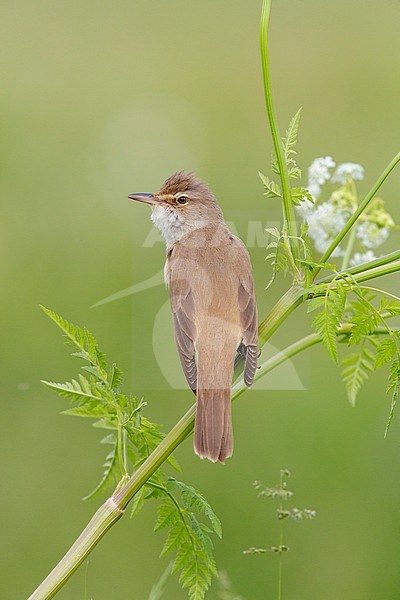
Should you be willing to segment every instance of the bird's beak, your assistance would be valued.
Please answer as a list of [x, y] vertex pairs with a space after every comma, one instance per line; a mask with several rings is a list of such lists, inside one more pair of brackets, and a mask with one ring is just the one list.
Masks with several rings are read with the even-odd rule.
[[153, 205], [161, 204], [162, 200], [156, 196], [150, 193], [136, 193], [128, 195], [128, 198], [137, 201]]

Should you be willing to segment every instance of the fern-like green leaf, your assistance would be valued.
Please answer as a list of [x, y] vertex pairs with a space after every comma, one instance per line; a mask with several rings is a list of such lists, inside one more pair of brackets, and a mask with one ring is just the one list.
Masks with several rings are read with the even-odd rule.
[[259, 171], [259, 175], [262, 181], [265, 191], [265, 195], [269, 198], [282, 198], [282, 195], [279, 186], [267, 176], [266, 176], [260, 172]]
[[400, 315], [400, 303], [399, 301], [385, 298], [381, 298], [380, 312], [384, 312], [384, 311], [388, 313], [392, 316], [396, 316]]
[[[42, 380], [41, 383], [53, 390], [63, 397], [73, 401], [80, 401], [84, 402], [90, 399], [97, 401], [99, 401], [99, 395], [92, 394], [92, 388], [89, 383], [84, 377], [80, 376], [80, 382], [73, 380], [71, 382], [59, 383], [51, 382]], [[83, 384], [84, 380], [87, 384]]]
[[100, 350], [94, 337], [87, 329], [83, 329], [69, 322], [53, 311], [41, 305], [42, 310], [55, 322], [62, 331], [67, 343], [78, 350], [72, 355], [90, 363], [93, 368], [92, 373], [101, 381], [105, 383], [107, 379], [105, 356]]
[[316, 331], [321, 337], [322, 341], [335, 363], [338, 363], [337, 338], [337, 333], [345, 306], [346, 300], [346, 291], [344, 285], [337, 280], [335, 288], [327, 288], [322, 309], [314, 318], [313, 325]]
[[384, 437], [386, 438], [393, 418], [398, 396], [400, 391], [400, 355], [398, 352], [391, 365], [390, 370], [388, 383], [387, 388], [387, 392], [392, 394], [390, 411], [388, 419], [385, 430]]
[[295, 187], [291, 189], [291, 195], [292, 201], [294, 205], [298, 206], [303, 202], [307, 200], [313, 203], [314, 203], [314, 200], [311, 194], [306, 188], [300, 187]]
[[[277, 241], [273, 240], [267, 246], [267, 250], [272, 250], [266, 255], [266, 260], [271, 260], [272, 273], [270, 279], [267, 284], [265, 289], [269, 288], [275, 280], [277, 273], [281, 270], [285, 276], [289, 269], [289, 261], [284, 242], [284, 234], [281, 234], [275, 227], [268, 230], [273, 236], [278, 238]], [[278, 236], [275, 234], [278, 233]]]
[[162, 504], [158, 508], [157, 513], [157, 517], [156, 522], [154, 527], [154, 531], [158, 531], [168, 526], [173, 523], [175, 523], [178, 517], [176, 507], [174, 503], [167, 498], [166, 498]]
[[[213, 531], [206, 524], [198, 520], [194, 511], [207, 516], [213, 529], [219, 536], [222, 534], [220, 521], [202, 494], [193, 488], [170, 477], [165, 484], [165, 495], [158, 509], [155, 529], [159, 530], [168, 527], [169, 531], [163, 547], [161, 556], [175, 550], [176, 554], [172, 569], [172, 573], [180, 572], [179, 581], [182, 587], [188, 590], [189, 600], [203, 600], [210, 585], [212, 576], [217, 574], [213, 553], [213, 546], [210, 535]], [[181, 499], [182, 505], [177, 501], [176, 494]]]
[[302, 109], [300, 108], [291, 120], [285, 136], [283, 139], [284, 157], [287, 166], [288, 172], [289, 177], [293, 178], [297, 178], [301, 177], [301, 170], [297, 165], [293, 157], [298, 153], [294, 149], [297, 142], [298, 131], [299, 127], [301, 112]]
[[377, 351], [375, 361], [375, 369], [378, 369], [386, 363], [391, 361], [395, 355], [397, 351], [397, 345], [394, 336], [390, 336], [382, 340], [377, 347]]
[[357, 396], [360, 389], [367, 379], [369, 375], [374, 369], [374, 363], [375, 357], [371, 351], [366, 346], [366, 337], [362, 341], [359, 351], [347, 355], [342, 361], [341, 366], [343, 367], [341, 375], [346, 387], [348, 398], [351, 405], [355, 406]]
[[222, 538], [222, 527], [219, 519], [212, 509], [209, 503], [201, 493], [193, 487], [192, 487], [171, 477], [167, 480], [166, 485], [167, 489], [172, 493], [177, 491], [181, 494], [184, 505], [187, 509], [195, 509], [199, 512], [207, 516], [215, 533], [217, 534], [219, 538]]
[[148, 491], [145, 485], [135, 494], [131, 504], [131, 508], [130, 517], [133, 518], [139, 513], [145, 502]]
[[117, 442], [114, 436], [113, 446], [112, 450], [107, 454], [106, 459], [103, 465], [104, 469], [103, 477], [99, 483], [94, 489], [93, 491], [83, 498], [83, 500], [90, 500], [95, 498], [100, 495], [106, 490], [111, 488], [115, 485], [118, 480], [120, 473], [117, 464]]

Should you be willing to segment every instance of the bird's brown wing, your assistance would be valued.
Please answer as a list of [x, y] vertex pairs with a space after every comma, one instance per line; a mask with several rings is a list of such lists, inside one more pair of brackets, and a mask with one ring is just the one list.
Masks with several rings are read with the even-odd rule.
[[188, 280], [181, 275], [178, 279], [172, 267], [169, 276], [169, 286], [176, 342], [180, 359], [185, 376], [191, 389], [196, 393], [197, 385], [197, 370], [195, 358], [195, 352], [194, 341], [196, 338], [196, 327], [194, 318], [195, 310], [193, 296]]
[[240, 321], [242, 332], [242, 339], [244, 359], [245, 363], [244, 368], [244, 380], [247, 386], [252, 385], [257, 367], [258, 349], [258, 335], [257, 310], [254, 286], [250, 261], [247, 251], [241, 242], [242, 250], [239, 254], [239, 258], [238, 263], [240, 267], [237, 271], [239, 280], [238, 297], [238, 303], [240, 314]]

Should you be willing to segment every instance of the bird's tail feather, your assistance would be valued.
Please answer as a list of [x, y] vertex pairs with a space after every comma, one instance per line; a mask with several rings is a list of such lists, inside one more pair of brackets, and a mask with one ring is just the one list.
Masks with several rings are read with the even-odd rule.
[[231, 414], [231, 409], [230, 388], [226, 389], [200, 389], [197, 390], [197, 400], [194, 439], [194, 448], [196, 453], [202, 458], [207, 458], [214, 462], [218, 461], [223, 462], [233, 454], [233, 438]]

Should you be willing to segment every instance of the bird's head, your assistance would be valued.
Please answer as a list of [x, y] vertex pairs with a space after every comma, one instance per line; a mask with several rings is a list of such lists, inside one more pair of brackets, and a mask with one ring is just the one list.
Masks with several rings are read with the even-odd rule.
[[149, 204], [152, 209], [152, 221], [160, 230], [166, 240], [168, 246], [170, 246], [191, 231], [205, 227], [224, 225], [223, 215], [213, 194], [207, 185], [190, 172], [181, 171], [174, 174], [165, 181], [158, 193], [137, 193], [129, 195], [130, 199]]

